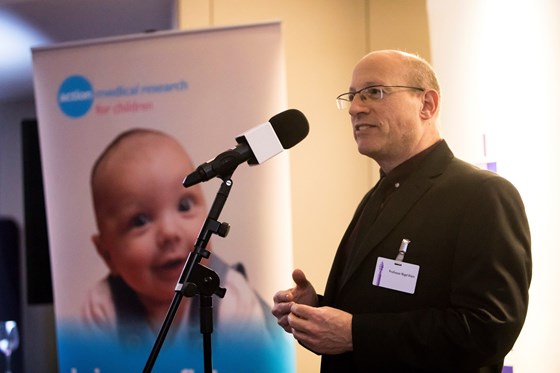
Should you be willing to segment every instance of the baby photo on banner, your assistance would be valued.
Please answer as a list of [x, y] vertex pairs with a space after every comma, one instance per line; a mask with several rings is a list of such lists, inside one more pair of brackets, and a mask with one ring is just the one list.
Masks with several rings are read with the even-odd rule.
[[[231, 176], [230, 191], [218, 220], [232, 227], [227, 233], [202, 237], [205, 247], [197, 270], [209, 270], [217, 292], [210, 295], [180, 293], [188, 257], [201, 240], [211, 207], [225, 182], [217, 178], [184, 188], [183, 181], [196, 167], [235, 145], [238, 136], [287, 109], [284, 64], [280, 23], [263, 24], [192, 31], [170, 31], [55, 45], [32, 49], [33, 65], [53, 279], [59, 370], [65, 373], [96, 372], [141, 372], [151, 357], [152, 372], [203, 373], [205, 352], [210, 351], [215, 372], [295, 372], [294, 343], [271, 316], [272, 293], [289, 282], [292, 262], [289, 179], [289, 154], [285, 152], [256, 167], [242, 163]], [[166, 317], [171, 324], [159, 351], [153, 356], [153, 349]], [[202, 331], [207, 331], [210, 311], [210, 349], [204, 347]], [[176, 301], [174, 313], [170, 318], [171, 304]]]

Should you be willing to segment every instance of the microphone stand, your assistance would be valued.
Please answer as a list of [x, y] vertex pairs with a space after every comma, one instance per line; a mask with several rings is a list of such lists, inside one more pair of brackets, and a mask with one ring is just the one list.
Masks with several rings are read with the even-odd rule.
[[221, 223], [217, 220], [225, 204], [233, 183], [231, 179], [232, 171], [228, 176], [220, 177], [223, 181], [217, 194], [204, 224], [199, 235], [193, 251], [189, 255], [175, 289], [175, 294], [143, 371], [143, 373], [150, 373], [154, 365], [178, 309], [183, 296], [191, 297], [197, 294], [201, 295], [200, 310], [200, 329], [203, 337], [205, 373], [212, 373], [211, 334], [213, 330], [212, 299], [213, 293], [223, 298], [227, 290], [219, 287], [219, 276], [212, 270], [199, 263], [204, 258], [209, 258], [210, 254], [206, 247], [212, 234], [217, 234], [222, 237], [226, 237], [230, 227], [228, 223]]

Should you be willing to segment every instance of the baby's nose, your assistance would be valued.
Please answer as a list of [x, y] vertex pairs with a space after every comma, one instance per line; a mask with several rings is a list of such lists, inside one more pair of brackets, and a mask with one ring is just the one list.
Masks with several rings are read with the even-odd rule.
[[182, 225], [180, 219], [175, 218], [171, 216], [166, 217], [161, 219], [158, 228], [158, 239], [160, 247], [166, 247], [172, 244], [176, 244], [182, 241], [184, 235], [185, 229]]

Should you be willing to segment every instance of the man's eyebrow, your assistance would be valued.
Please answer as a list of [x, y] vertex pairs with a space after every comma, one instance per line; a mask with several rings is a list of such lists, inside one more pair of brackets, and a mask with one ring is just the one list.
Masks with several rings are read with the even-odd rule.
[[[365, 83], [361, 89], [368, 87], [382, 85], [384, 84], [377, 82], [369, 81]], [[355, 92], [359, 90], [360, 89], [355, 89], [355, 88], [351, 86], [348, 88], [349, 92]]]

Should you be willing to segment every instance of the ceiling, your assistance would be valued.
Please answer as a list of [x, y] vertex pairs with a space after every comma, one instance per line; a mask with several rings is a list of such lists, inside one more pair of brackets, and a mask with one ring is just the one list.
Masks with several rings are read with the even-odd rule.
[[62, 42], [138, 33], [156, 30], [169, 30], [176, 26], [176, 0], [7, 0], [0, 0], [0, 104], [12, 102], [33, 100], [33, 93], [31, 47], [51, 45]]

